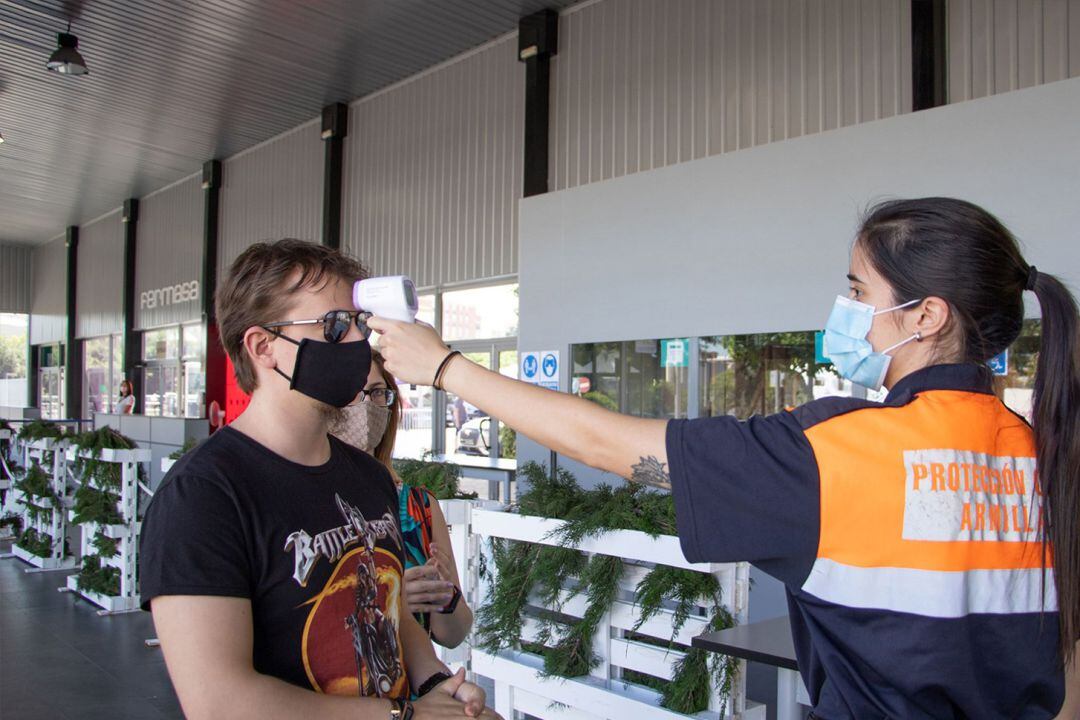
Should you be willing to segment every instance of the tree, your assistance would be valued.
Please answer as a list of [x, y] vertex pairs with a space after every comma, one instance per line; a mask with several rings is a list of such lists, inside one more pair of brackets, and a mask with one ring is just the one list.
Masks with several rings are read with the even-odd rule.
[[728, 408], [714, 408], [713, 414], [729, 412], [742, 419], [758, 414], [767, 414], [776, 410], [776, 393], [780, 389], [769, 387], [768, 372], [774, 370], [782, 372], [784, 385], [789, 385], [787, 397], [798, 405], [813, 399], [813, 378], [819, 367], [815, 359], [813, 331], [713, 337], [702, 338], [703, 342], [722, 345], [732, 360], [732, 373], [719, 375], [712, 380], [712, 390], [727, 400]]
[[26, 335], [16, 335], [0, 337], [0, 378], [25, 378], [27, 370], [26, 361]]

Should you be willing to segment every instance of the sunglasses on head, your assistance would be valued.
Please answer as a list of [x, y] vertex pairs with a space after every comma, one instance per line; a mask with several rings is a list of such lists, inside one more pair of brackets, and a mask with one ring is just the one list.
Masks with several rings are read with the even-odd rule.
[[333, 310], [328, 312], [321, 318], [306, 320], [296, 320], [267, 323], [261, 326], [267, 329], [296, 325], [322, 324], [324, 337], [327, 342], [334, 343], [340, 342], [348, 333], [350, 324], [355, 323], [365, 340], [369, 339], [372, 331], [367, 324], [367, 320], [372, 317], [372, 313], [346, 310]]

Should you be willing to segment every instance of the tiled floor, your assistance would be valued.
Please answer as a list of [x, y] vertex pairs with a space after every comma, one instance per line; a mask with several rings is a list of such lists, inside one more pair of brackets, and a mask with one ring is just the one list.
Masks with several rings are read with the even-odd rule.
[[[0, 717], [4, 720], [152, 720], [183, 717], [159, 649], [146, 647], [143, 640], [154, 635], [151, 617], [147, 612], [98, 617], [96, 607], [72, 594], [56, 592], [66, 576], [63, 572], [25, 574], [28, 565], [13, 558], [0, 560]], [[2, 544], [0, 554], [10, 552], [8, 544]]]

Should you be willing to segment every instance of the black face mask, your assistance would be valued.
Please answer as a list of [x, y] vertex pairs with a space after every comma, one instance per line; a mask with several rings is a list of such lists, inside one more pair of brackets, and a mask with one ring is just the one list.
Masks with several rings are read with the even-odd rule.
[[342, 408], [350, 404], [366, 384], [371, 366], [371, 347], [367, 340], [335, 343], [317, 341], [306, 338], [299, 342], [283, 334], [274, 332], [277, 336], [299, 346], [291, 378], [275, 366], [275, 371], [290, 382], [290, 388], [319, 401], [337, 408]]

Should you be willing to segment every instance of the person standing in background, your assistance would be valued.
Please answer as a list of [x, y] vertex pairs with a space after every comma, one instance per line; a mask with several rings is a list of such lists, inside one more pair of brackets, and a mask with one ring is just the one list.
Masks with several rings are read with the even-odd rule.
[[331, 434], [376, 458], [387, 468], [395, 482], [399, 498], [399, 519], [405, 544], [404, 600], [407, 606], [434, 642], [449, 648], [457, 647], [469, 635], [473, 622], [473, 612], [462, 595], [447, 523], [437, 499], [423, 487], [414, 487], [402, 481], [393, 469], [392, 456], [403, 399], [398, 391], [395, 378], [387, 371], [380, 355], [373, 352], [371, 369], [365, 386], [354, 403], [346, 407], [340, 420], [330, 428]]
[[135, 403], [132, 384], [129, 380], [125, 379], [121, 381], [119, 388], [119, 398], [117, 402], [115, 410], [116, 414], [133, 414]]

